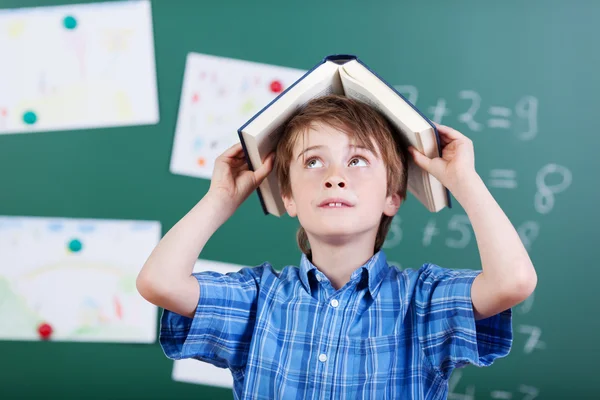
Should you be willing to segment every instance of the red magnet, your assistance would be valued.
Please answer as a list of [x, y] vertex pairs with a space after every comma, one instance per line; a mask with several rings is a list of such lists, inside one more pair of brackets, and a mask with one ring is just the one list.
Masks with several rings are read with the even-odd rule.
[[278, 93], [282, 91], [282, 85], [280, 81], [276, 80], [275, 80], [271, 82], [270, 86], [270, 90], [275, 93]]
[[41, 339], [45, 340], [49, 339], [52, 333], [52, 328], [49, 324], [45, 323], [41, 323], [38, 328], [38, 332], [41, 338]]

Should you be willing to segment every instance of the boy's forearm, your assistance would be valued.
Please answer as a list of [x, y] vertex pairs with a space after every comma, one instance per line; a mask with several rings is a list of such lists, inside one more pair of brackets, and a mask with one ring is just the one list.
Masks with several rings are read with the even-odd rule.
[[206, 243], [219, 227], [231, 216], [231, 212], [221, 206], [221, 202], [217, 197], [206, 195], [181, 219], [168, 231], [155, 248], [145, 263], [140, 273], [140, 279], [157, 286], [162, 285], [166, 288], [172, 287], [173, 283], [188, 278], [192, 274], [194, 265]]
[[508, 218], [493, 197], [478, 174], [474, 173], [470, 178], [461, 180], [461, 184], [452, 191], [454, 195], [466, 212], [474, 231], [480, 255], [483, 273], [490, 282], [496, 283], [501, 290], [510, 291], [528, 290], [536, 281], [536, 273], [529, 256], [517, 232]]

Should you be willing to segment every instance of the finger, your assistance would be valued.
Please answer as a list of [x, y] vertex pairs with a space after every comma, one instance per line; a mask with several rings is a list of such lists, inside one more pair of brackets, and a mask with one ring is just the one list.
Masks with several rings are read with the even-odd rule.
[[231, 157], [228, 159], [230, 164], [232, 165], [236, 165], [247, 164], [247, 161], [244, 155], [240, 157]]
[[444, 125], [440, 125], [436, 124], [439, 134], [440, 132], [440, 137], [446, 137], [450, 139], [460, 139], [465, 137], [467, 137], [458, 131], [450, 127]]
[[243, 151], [241, 143], [238, 142], [233, 145], [226, 150], [221, 154], [221, 157], [228, 158], [238, 158], [243, 155]]
[[245, 161], [235, 165], [232, 165], [232, 171], [236, 173], [237, 174], [241, 173], [241, 172], [249, 170], [249, 166], [247, 162], [246, 163]]
[[416, 165], [421, 168], [428, 172], [430, 172], [429, 170], [431, 161], [428, 157], [424, 155], [413, 146], [409, 146], [409, 152], [410, 152]]
[[268, 175], [271, 171], [274, 163], [274, 153], [271, 153], [265, 160], [263, 164], [254, 172], [254, 175], [257, 183], [259, 183], [268, 176]]
[[448, 136], [441, 134], [440, 136], [440, 140], [441, 148], [443, 148], [455, 139], [449, 138]]

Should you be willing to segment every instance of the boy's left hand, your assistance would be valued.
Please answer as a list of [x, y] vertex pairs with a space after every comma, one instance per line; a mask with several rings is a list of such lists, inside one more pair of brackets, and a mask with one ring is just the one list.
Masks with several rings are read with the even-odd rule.
[[420, 152], [412, 146], [408, 148], [413, 157], [415, 164], [426, 171], [431, 174], [443, 184], [448, 189], [453, 192], [459, 183], [465, 183], [465, 181], [476, 175], [474, 164], [474, 151], [472, 141], [467, 137], [458, 131], [452, 128], [443, 125], [435, 124], [439, 133], [442, 150], [442, 157], [436, 157], [431, 159]]

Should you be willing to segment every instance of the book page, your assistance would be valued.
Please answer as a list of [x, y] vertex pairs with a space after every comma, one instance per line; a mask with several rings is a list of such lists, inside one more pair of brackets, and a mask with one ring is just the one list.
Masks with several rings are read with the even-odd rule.
[[149, 0], [137, 1], [124, 1], [0, 10], [0, 53], [3, 61], [0, 65], [0, 134], [37, 132], [148, 124], [157, 124], [159, 115], [151, 8]]
[[44, 339], [54, 341], [153, 343], [156, 339], [157, 307], [145, 300], [136, 290], [136, 278], [141, 268], [161, 238], [161, 227], [158, 221], [101, 220], [62, 218], [1, 216], [0, 221], [0, 320], [10, 322], [0, 324], [0, 340], [37, 340]]
[[258, 115], [243, 131], [249, 135], [257, 137], [259, 142], [264, 142], [265, 136], [269, 136], [281, 126], [283, 122], [300, 107], [312, 99], [322, 95], [332, 93], [343, 94], [344, 92], [340, 79], [338, 69], [338, 65], [329, 61], [320, 66], [300, 81], [268, 108]]
[[[275, 147], [277, 139], [286, 120], [303, 105], [312, 99], [323, 95], [332, 93], [343, 94], [343, 88], [339, 76], [338, 65], [328, 61], [317, 68], [285, 93], [276, 101], [258, 115], [243, 129], [242, 134], [252, 164], [255, 169], [259, 168], [263, 160]], [[280, 194], [276, 175], [273, 170], [259, 186], [267, 210], [272, 214], [278, 216], [283, 214], [285, 210]]]
[[[364, 87], [357, 81], [340, 70], [340, 75], [344, 88], [347, 97], [354, 98], [365, 103], [370, 105], [384, 114], [396, 128], [402, 132], [413, 146], [422, 151], [424, 147], [419, 133], [415, 132], [406, 125], [401, 117], [392, 112], [371, 92]], [[429, 209], [434, 206], [429, 181], [429, 173], [416, 166], [413, 161], [409, 159], [408, 164], [409, 169], [408, 174], [408, 189]], [[403, 100], [398, 100], [393, 103], [401, 102]]]
[[228, 148], [239, 141], [237, 129], [304, 74], [304, 70], [198, 53], [188, 53], [186, 62], [170, 164], [170, 173], [208, 179], [212, 177], [215, 159]]

